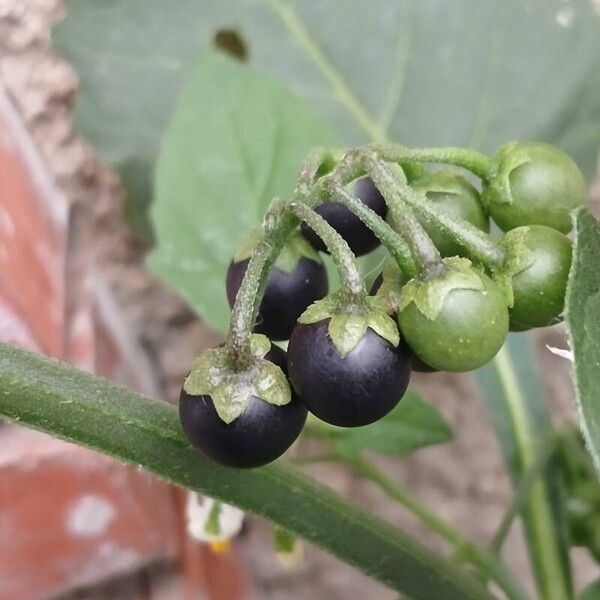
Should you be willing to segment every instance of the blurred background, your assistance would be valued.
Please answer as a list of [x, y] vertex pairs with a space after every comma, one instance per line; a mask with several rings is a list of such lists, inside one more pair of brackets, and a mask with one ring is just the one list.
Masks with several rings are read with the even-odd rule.
[[[153, 223], [146, 210], [153, 197], [152, 172], [163, 132], [174, 109], [180, 86], [200, 47], [212, 44], [272, 75], [315, 109], [341, 145], [360, 143], [370, 138], [359, 113], [341, 110], [333, 93], [308, 66], [310, 51], [278, 22], [288, 13], [243, 7], [245, 2], [186, 1], [174, 7], [154, 1], [0, 0], [0, 339], [71, 362], [78, 367], [117, 380], [139, 391], [175, 402], [190, 363], [201, 350], [217, 341], [227, 307], [224, 292], [207, 281], [207, 305], [191, 300], [204, 272], [181, 273], [165, 259], [165, 248], [173, 242], [165, 224]], [[514, 0], [494, 3], [382, 1], [295, 3], [323, 55], [339, 68], [364, 109], [383, 114], [377, 125], [392, 140], [415, 144], [469, 145], [490, 151], [509, 138], [550, 140], [572, 153], [589, 178], [592, 213], [599, 216], [600, 184], [596, 178], [600, 132], [600, 5], [596, 2]], [[222, 599], [396, 598], [395, 594], [317, 549], [305, 546], [302, 560], [287, 566], [275, 556], [270, 527], [250, 516], [229, 550], [218, 552], [187, 535], [184, 492], [102, 456], [19, 427], [0, 423], [0, 600], [213, 598]], [[493, 535], [511, 496], [510, 481], [476, 384], [470, 376], [415, 375], [415, 387], [436, 406], [454, 430], [453, 440], [406, 456], [377, 458], [379, 466], [473, 539], [483, 542]], [[437, 541], [379, 491], [340, 466], [314, 465], [306, 470], [436, 548]], [[554, 422], [561, 423], [576, 419], [568, 362], [547, 352], [545, 344], [565, 348], [564, 330], [558, 325], [534, 338]], [[204, 219], [232, 220], [221, 261], [226, 266], [239, 233], [258, 217], [254, 206], [238, 215], [230, 204], [222, 215], [206, 214]], [[510, 566], [531, 582], [522, 533], [517, 525], [511, 532], [505, 555]], [[600, 569], [584, 550], [573, 549], [578, 586], [597, 578]], [[391, 80], [398, 96], [382, 94]], [[197, 107], [206, 120], [209, 104]], [[150, 270], [145, 259], [154, 247]], [[211, 132], [200, 128], [198, 138]]]

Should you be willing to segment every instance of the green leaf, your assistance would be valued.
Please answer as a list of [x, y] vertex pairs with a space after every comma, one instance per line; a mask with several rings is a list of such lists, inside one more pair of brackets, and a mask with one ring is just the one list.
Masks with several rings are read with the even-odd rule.
[[186, 441], [180, 427], [176, 407], [138, 395], [112, 382], [78, 371], [63, 363], [0, 344], [0, 416], [36, 428], [66, 440], [84, 445], [145, 469], [169, 481], [268, 518], [291, 532], [319, 545], [391, 587], [415, 599], [432, 600], [491, 599], [490, 595], [477, 583], [447, 561], [433, 554], [390, 525], [346, 501], [342, 497], [284, 464], [277, 464], [254, 470], [236, 470], [220, 467], [202, 458]]
[[585, 588], [578, 596], [578, 600], [600, 600], [600, 580], [597, 580]]
[[[533, 467], [552, 434], [552, 428], [532, 349], [527, 334], [509, 334], [507, 342], [493, 362], [476, 372], [505, 460], [515, 491], [526, 472]], [[572, 579], [568, 551], [567, 532], [564, 507], [564, 492], [557, 465], [553, 461], [546, 469], [543, 477], [532, 484], [522, 514], [532, 564], [538, 587], [540, 598], [547, 600], [567, 599], [572, 597]]]
[[264, 212], [273, 197], [291, 194], [300, 163], [311, 146], [330, 144], [333, 138], [326, 126], [314, 117], [304, 105], [272, 79], [244, 67], [223, 55], [208, 51], [194, 66], [183, 90], [171, 123], [165, 135], [156, 172], [156, 197], [151, 210], [157, 244], [148, 261], [150, 269], [166, 283], [183, 295], [192, 307], [215, 329], [224, 330], [229, 316], [229, 310], [225, 297], [224, 284], [227, 267], [239, 241], [249, 229], [261, 222]]
[[355, 454], [365, 451], [371, 451], [383, 454], [396, 455], [407, 454], [420, 448], [449, 441], [453, 436], [449, 425], [436, 409], [424, 402], [418, 394], [409, 390], [395, 408], [381, 420], [373, 424], [359, 428], [341, 428], [318, 422], [317, 435], [333, 443], [337, 449], [344, 453]]
[[600, 386], [600, 275], [598, 268], [598, 259], [600, 255], [600, 225], [586, 210], [579, 211], [574, 220], [575, 239], [572, 264], [567, 291], [565, 318], [569, 335], [569, 343], [574, 355], [573, 375], [581, 423], [586, 445], [594, 460], [596, 469], [600, 474], [600, 404], [597, 399]]
[[511, 139], [537, 139], [557, 144], [574, 156], [589, 177], [594, 172], [600, 137], [600, 18], [590, 0], [527, 2], [520, 0], [457, 0], [445, 3], [435, 0], [376, 0], [348, 5], [347, 0], [290, 1], [186, 0], [170, 3], [159, 0], [80, 0], [68, 4], [67, 18], [54, 29], [54, 44], [76, 69], [82, 83], [76, 106], [76, 125], [111, 165], [132, 173], [130, 190], [150, 188], [150, 171], [187, 68], [200, 49], [211, 46], [219, 29], [235, 29], [246, 44], [250, 63], [278, 77], [332, 124], [347, 145], [385, 136], [410, 145], [464, 145], [491, 151]]

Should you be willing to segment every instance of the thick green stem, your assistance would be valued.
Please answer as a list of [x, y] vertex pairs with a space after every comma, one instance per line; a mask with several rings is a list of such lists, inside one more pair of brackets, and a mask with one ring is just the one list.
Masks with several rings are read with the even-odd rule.
[[484, 181], [489, 177], [491, 163], [491, 159], [486, 155], [471, 149], [452, 147], [412, 149], [390, 143], [378, 143], [371, 146], [381, 158], [388, 161], [401, 163], [408, 162], [446, 164], [461, 167], [471, 172]]
[[[459, 221], [443, 211], [441, 211], [430, 202], [423, 193], [418, 192], [405, 184], [397, 184], [396, 196], [399, 200], [413, 209], [423, 220], [450, 235], [458, 242], [473, 259], [484, 264], [489, 269], [494, 270], [501, 266], [504, 260], [504, 253], [493, 242], [489, 236], [466, 221]], [[376, 177], [381, 181], [394, 180], [394, 174], [393, 165], [382, 163], [373, 158], [367, 158], [366, 167], [373, 181]]]
[[387, 495], [401, 505], [428, 527], [449, 543], [463, 556], [478, 567], [498, 585], [510, 600], [522, 600], [528, 597], [513, 580], [506, 568], [498, 559], [484, 549], [479, 548], [450, 525], [441, 519], [407, 491], [392, 480], [372, 463], [363, 457], [338, 454], [338, 459], [345, 463], [358, 473], [378, 486]]
[[390, 254], [407, 280], [413, 277], [416, 271], [414, 262], [412, 258], [411, 252], [404, 239], [393, 229], [376, 213], [358, 199], [353, 196], [343, 187], [338, 184], [334, 184], [331, 189], [333, 198], [338, 202], [342, 204], [362, 220], [364, 224], [372, 230]]
[[63, 363], [0, 344], [0, 417], [97, 450], [162, 477], [176, 484], [261, 515], [329, 551], [408, 597], [420, 600], [491, 600], [491, 594], [478, 582], [445, 559], [431, 552], [388, 523], [350, 503], [337, 494], [287, 466], [281, 461], [263, 468], [237, 470], [223, 467], [203, 457], [186, 441], [175, 406], [140, 396], [104, 379], [80, 372]]
[[362, 304], [366, 293], [363, 279], [357, 266], [355, 257], [348, 244], [336, 230], [316, 212], [306, 204], [299, 202], [293, 202], [288, 205], [289, 210], [296, 216], [307, 224], [324, 242], [340, 274], [340, 282], [346, 301], [353, 305]]

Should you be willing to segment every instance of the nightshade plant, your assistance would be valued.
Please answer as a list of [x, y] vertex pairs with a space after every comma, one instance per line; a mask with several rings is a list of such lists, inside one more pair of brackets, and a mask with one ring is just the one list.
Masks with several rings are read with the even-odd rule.
[[[226, 284], [234, 315], [226, 343], [191, 365], [190, 393], [183, 391], [181, 408], [189, 435], [206, 454], [198, 453], [183, 435], [176, 409], [45, 359], [0, 345], [0, 414], [113, 455], [181, 485], [265, 517], [277, 525], [277, 547], [300, 535], [412, 599], [529, 598], [501, 558], [503, 543], [517, 517], [521, 519], [538, 596], [544, 600], [569, 600], [575, 596], [568, 550], [576, 544], [599, 556], [597, 471], [578, 434], [551, 426], [526, 334], [512, 332], [491, 362], [476, 371], [515, 493], [488, 547], [476, 546], [373, 462], [367, 453], [403, 455], [427, 445], [448, 441], [452, 431], [437, 411], [409, 388], [400, 399], [409, 371], [468, 370], [495, 354], [506, 333], [552, 324], [561, 310], [568, 270], [565, 317], [585, 444], [599, 468], [600, 304], [600, 226], [585, 209], [570, 214], [586, 194], [577, 167], [563, 152], [544, 144], [503, 144], [508, 139], [545, 139], [569, 151], [589, 178], [596, 166], [598, 145], [600, 21], [590, 0], [447, 2], [432, 1], [323, 2], [212, 0], [99, 2], [78, 0], [54, 33], [54, 43], [79, 72], [81, 88], [75, 115], [78, 128], [124, 179], [130, 223], [156, 242], [148, 262], [151, 271], [181, 294], [210, 327], [223, 332], [229, 315], [222, 284], [237, 240], [261, 218], [273, 196], [288, 198], [273, 203], [259, 232], [251, 232], [233, 257]], [[290, 463], [336, 460], [382, 490], [445, 543], [447, 559], [303, 475]], [[386, 415], [365, 427], [338, 427], [308, 415], [302, 435], [320, 440], [324, 451], [309, 456], [289, 452], [289, 459], [253, 469], [224, 468], [204, 454], [239, 467], [267, 462], [284, 451], [302, 426], [307, 408], [331, 421], [350, 426]], [[351, 397], [328, 401], [339, 390], [321, 362], [332, 351], [337, 374], [377, 390], [378, 403], [364, 404], [368, 396], [357, 384]], [[366, 297], [346, 245], [360, 255], [382, 242], [381, 247], [357, 260], [362, 271], [382, 270]], [[317, 151], [309, 156], [293, 197], [288, 199], [299, 164], [309, 147], [355, 146], [369, 141], [376, 143], [355, 151]], [[491, 157], [461, 148], [421, 150], [386, 144], [390, 140], [497, 150]], [[386, 368], [359, 371], [356, 354], [365, 351], [370, 358], [383, 356]], [[235, 40], [237, 63], [211, 51], [223, 38]], [[322, 270], [334, 261], [342, 274], [340, 286]], [[290, 338], [287, 361], [270, 341]], [[488, 236], [490, 216], [506, 234]], [[152, 201], [151, 218], [141, 209]], [[580, 598], [590, 600], [594, 584]], [[564, 237], [574, 218], [573, 236]]]
[[[261, 235], [252, 234], [252, 252], [239, 284], [232, 289], [228, 272], [227, 297], [236, 296], [225, 346], [203, 353], [184, 383], [180, 404], [182, 424], [192, 443], [219, 463], [253, 467], [252, 446], [256, 446], [256, 465], [284, 453], [299, 433], [297, 411], [289, 408], [300, 401], [315, 416], [332, 425], [351, 427], [371, 424], [392, 411], [408, 387], [413, 357], [433, 369], [456, 372], [472, 371], [488, 363], [502, 348], [510, 327], [521, 331], [561, 321], [571, 263], [571, 243], [563, 232], [570, 230], [570, 211], [585, 206], [586, 196], [582, 177], [572, 160], [557, 148], [537, 143], [512, 143], [501, 147], [493, 161], [474, 151], [449, 148], [415, 150], [392, 144], [373, 144], [344, 153], [322, 149], [311, 151], [299, 174], [294, 194], [289, 200], [274, 199], [265, 216]], [[294, 286], [274, 288], [270, 273], [282, 251], [288, 254], [291, 274], [300, 269], [305, 258], [291, 249], [299, 244], [299, 225], [315, 248], [329, 251], [340, 276], [340, 289], [314, 302]], [[382, 272], [382, 282], [374, 295], [368, 295], [351, 248], [365, 249], [366, 229], [387, 249], [397, 268]], [[270, 342], [252, 331], [276, 331], [283, 320], [289, 339], [287, 366], [269, 360]], [[486, 204], [482, 206], [476, 189], [455, 173], [425, 173], [423, 163], [441, 163], [466, 168], [481, 179]], [[489, 236], [486, 210], [501, 205], [502, 222], [513, 226], [497, 240]], [[221, 419], [200, 428], [201, 412], [193, 414], [193, 405], [210, 409]], [[281, 408], [256, 411], [258, 400]], [[212, 432], [239, 429], [237, 435], [217, 436]], [[431, 231], [444, 248], [445, 259], [427, 231]], [[346, 189], [358, 179], [358, 198]], [[351, 217], [358, 219], [363, 228], [346, 226]], [[262, 306], [276, 304], [280, 310], [266, 312]], [[535, 208], [528, 208], [527, 195], [533, 195]], [[374, 198], [381, 198], [387, 210], [381, 210]], [[304, 311], [298, 316], [297, 302], [304, 302]], [[389, 303], [390, 284], [397, 302]], [[242, 258], [251, 253], [246, 240]], [[261, 450], [271, 442], [270, 454]], [[389, 213], [389, 225], [381, 217]], [[297, 318], [295, 328], [286, 326]], [[540, 179], [542, 190], [534, 189]]]

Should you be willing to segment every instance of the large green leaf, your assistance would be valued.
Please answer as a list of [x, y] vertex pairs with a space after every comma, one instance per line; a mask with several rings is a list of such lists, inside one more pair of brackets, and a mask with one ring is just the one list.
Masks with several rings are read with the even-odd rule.
[[[530, 470], [534, 469], [540, 455], [550, 440], [552, 429], [533, 351], [527, 334], [510, 334], [505, 346], [494, 360], [476, 373], [505, 458], [506, 464], [515, 489]], [[541, 598], [548, 600], [572, 598], [572, 586], [562, 488], [557, 465], [552, 461], [545, 470], [542, 477], [531, 484], [529, 493], [524, 499], [522, 514], [534, 572]]]
[[594, 171], [600, 136], [600, 18], [589, 0], [526, 2], [522, 0], [375, 0], [349, 3], [345, 0], [314, 0], [310, 2], [223, 0], [182, 0], [172, 3], [156, 0], [79, 0], [69, 3], [67, 17], [54, 31], [54, 43], [74, 66], [82, 83], [76, 107], [76, 125], [110, 163], [123, 171], [138, 204], [147, 199], [151, 168], [188, 64], [201, 48], [211, 45], [219, 28], [235, 28], [246, 43], [250, 62], [280, 78], [335, 126], [343, 142], [352, 144], [383, 136], [414, 145], [439, 144], [466, 145], [488, 150], [511, 138], [535, 138], [557, 143], [571, 153], [589, 176]]
[[574, 254], [567, 293], [566, 312], [566, 322], [568, 327], [570, 347], [574, 354], [574, 380], [582, 427], [587, 447], [592, 455], [597, 470], [600, 474], [600, 285], [600, 271], [597, 266], [600, 255], [600, 224], [586, 211], [582, 211], [577, 214], [575, 221], [575, 239]]
[[140, 396], [106, 380], [80, 372], [64, 364], [0, 343], [0, 416], [47, 432], [67, 440], [82, 444], [148, 470], [170, 481], [259, 514], [334, 553], [344, 560], [411, 598], [427, 600], [446, 600], [491, 599], [488, 593], [455, 566], [430, 552], [394, 528], [287, 466], [278, 464], [255, 470], [234, 470], [220, 467], [200, 457], [183, 437], [176, 408], [166, 403]]
[[397, 406], [385, 417], [373, 424], [358, 428], [341, 428], [319, 422], [315, 427], [316, 435], [331, 442], [340, 452], [354, 454], [366, 451], [371, 451], [383, 454], [406, 454], [420, 448], [449, 441], [453, 436], [449, 425], [436, 409], [424, 402], [418, 394], [409, 390]]
[[310, 111], [280, 84], [217, 52], [206, 52], [194, 66], [181, 94], [173, 119], [165, 135], [156, 172], [155, 184], [156, 196], [151, 213], [158, 245], [148, 260], [151, 270], [183, 295], [194, 309], [217, 329], [225, 329], [229, 313], [224, 288], [225, 272], [240, 239], [250, 228], [260, 224], [266, 208], [273, 197], [291, 194], [299, 166], [308, 150], [314, 145], [331, 145], [333, 136], [326, 125], [314, 117]]

